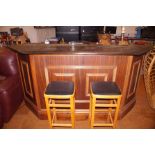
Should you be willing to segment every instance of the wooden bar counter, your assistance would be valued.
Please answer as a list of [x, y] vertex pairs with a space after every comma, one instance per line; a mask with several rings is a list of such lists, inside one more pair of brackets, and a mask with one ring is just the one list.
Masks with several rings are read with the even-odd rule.
[[115, 45], [105, 46], [93, 44], [88, 44], [70, 45], [66, 44], [62, 45], [28, 44], [23, 45], [13, 45], [9, 47], [9, 48], [18, 53], [19, 62], [23, 84], [24, 91], [25, 101], [30, 108], [35, 112], [40, 119], [46, 118], [46, 112], [44, 98], [43, 94], [45, 89], [47, 85], [50, 81], [61, 80], [71, 80], [75, 82], [76, 88], [76, 113], [89, 113], [89, 95], [90, 85], [91, 81], [116, 81], [121, 90], [123, 97], [122, 97], [120, 113], [119, 114], [121, 119], [134, 105], [136, 101], [135, 95], [141, 67], [143, 55], [151, 49], [152, 49], [152, 45], [136, 45], [132, 44], [127, 46], [121, 46]]

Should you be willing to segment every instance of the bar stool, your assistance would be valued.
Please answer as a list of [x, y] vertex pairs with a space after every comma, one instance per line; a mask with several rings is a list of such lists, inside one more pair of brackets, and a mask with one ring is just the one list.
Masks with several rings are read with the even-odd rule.
[[[56, 127], [70, 127], [74, 128], [75, 126], [75, 109], [74, 96], [75, 92], [74, 83], [69, 81], [54, 81], [50, 83], [49, 83], [45, 91], [44, 95], [46, 106], [48, 118], [49, 123], [51, 128]], [[64, 112], [68, 112], [68, 110], [70, 111], [71, 115], [71, 123], [56, 123], [57, 117], [57, 112], [63, 111]], [[57, 100], [69, 100], [69, 103], [56, 103]], [[51, 109], [52, 111], [53, 115], [53, 119], [51, 116]]]
[[[118, 117], [118, 113], [120, 105], [121, 97], [122, 96], [120, 91], [118, 87], [115, 82], [92, 82], [91, 88], [90, 99], [90, 108], [89, 119], [91, 128], [96, 127], [111, 127], [115, 128], [116, 126], [117, 119]], [[95, 120], [95, 112], [97, 112], [98, 111], [103, 112], [103, 110], [106, 114], [106, 122], [104, 119], [104, 123], [96, 123]]]

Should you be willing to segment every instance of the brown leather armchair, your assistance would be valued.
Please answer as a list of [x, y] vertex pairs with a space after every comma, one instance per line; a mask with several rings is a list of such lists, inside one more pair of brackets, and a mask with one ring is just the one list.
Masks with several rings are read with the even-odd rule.
[[2, 128], [3, 124], [2, 113], [2, 109], [0, 104], [0, 128]]
[[16, 111], [21, 103], [23, 99], [23, 94], [21, 81], [18, 67], [18, 63], [16, 53], [15, 53], [10, 50], [6, 48], [0, 48], [0, 127], [2, 127], [3, 123], [4, 122], [8, 122]]

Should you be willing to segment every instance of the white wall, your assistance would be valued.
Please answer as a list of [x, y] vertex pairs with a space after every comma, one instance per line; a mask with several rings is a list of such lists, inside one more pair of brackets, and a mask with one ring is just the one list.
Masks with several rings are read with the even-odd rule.
[[[0, 32], [6, 32], [6, 30], [9, 34], [10, 33], [10, 29], [16, 27], [18, 27], [23, 28], [24, 32], [27, 32], [27, 34], [31, 42], [31, 43], [35, 43], [40, 42], [41, 38], [37, 38], [41, 36], [38, 36], [38, 32], [39, 30], [34, 28], [34, 26], [0, 26]], [[49, 29], [52, 31], [50, 33], [51, 37], [55, 37], [55, 29], [53, 28]]]
[[43, 28], [39, 29], [36, 29], [37, 37], [37, 42], [41, 43], [39, 42], [45, 42], [45, 40], [49, 38], [54, 37], [56, 36], [55, 29], [56, 28], [46, 28], [42, 29]]
[[[27, 32], [28, 37], [30, 38], [31, 42], [37, 42], [37, 36], [36, 31], [33, 26], [20, 26], [18, 27], [23, 28], [24, 32]], [[10, 29], [18, 26], [0, 26], [0, 30], [1, 32], [6, 31], [9, 33], [10, 33]]]
[[[125, 36], [128, 36], [129, 33], [129, 37], [135, 37], [136, 33], [136, 27], [138, 26], [125, 26]], [[121, 26], [117, 26], [117, 30], [115, 35], [118, 36], [122, 35], [121, 34], [122, 27]]]

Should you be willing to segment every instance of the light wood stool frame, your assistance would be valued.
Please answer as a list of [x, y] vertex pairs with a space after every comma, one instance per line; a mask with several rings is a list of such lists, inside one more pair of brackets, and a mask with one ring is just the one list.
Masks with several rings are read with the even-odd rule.
[[[120, 104], [121, 99], [122, 95], [121, 94], [119, 95], [98, 95], [93, 93], [92, 88], [91, 89], [90, 98], [90, 102], [89, 109], [90, 107], [89, 118], [90, 126], [91, 128], [98, 127], [109, 127], [116, 128], [117, 118], [118, 120], [118, 115]], [[107, 110], [108, 114], [108, 118], [109, 116], [110, 118], [111, 123], [95, 123], [95, 112], [99, 111], [101, 112], [105, 111], [105, 109], [96, 109], [97, 107], [100, 108], [107, 108], [106, 112]], [[98, 99], [104, 99], [102, 100], [106, 99], [110, 100], [110, 103], [96, 103], [97, 98]], [[111, 114], [112, 112], [112, 108], [116, 108], [115, 109], [114, 119], [113, 119]]]
[[[73, 94], [69, 95], [50, 95], [44, 94], [45, 101], [46, 105], [47, 114], [49, 123], [51, 128], [56, 127], [70, 127], [74, 128], [75, 126], [75, 99], [74, 95], [75, 93], [75, 89]], [[57, 119], [56, 112], [60, 111], [67, 112], [69, 107], [71, 114], [71, 124], [63, 123], [55, 123], [55, 122]], [[57, 99], [61, 99], [63, 100], [68, 99], [70, 100], [70, 104], [64, 104], [66, 103], [62, 104], [55, 104], [55, 100]], [[53, 113], [53, 118], [51, 118], [51, 108]], [[60, 109], [55, 109], [58, 108]]]

